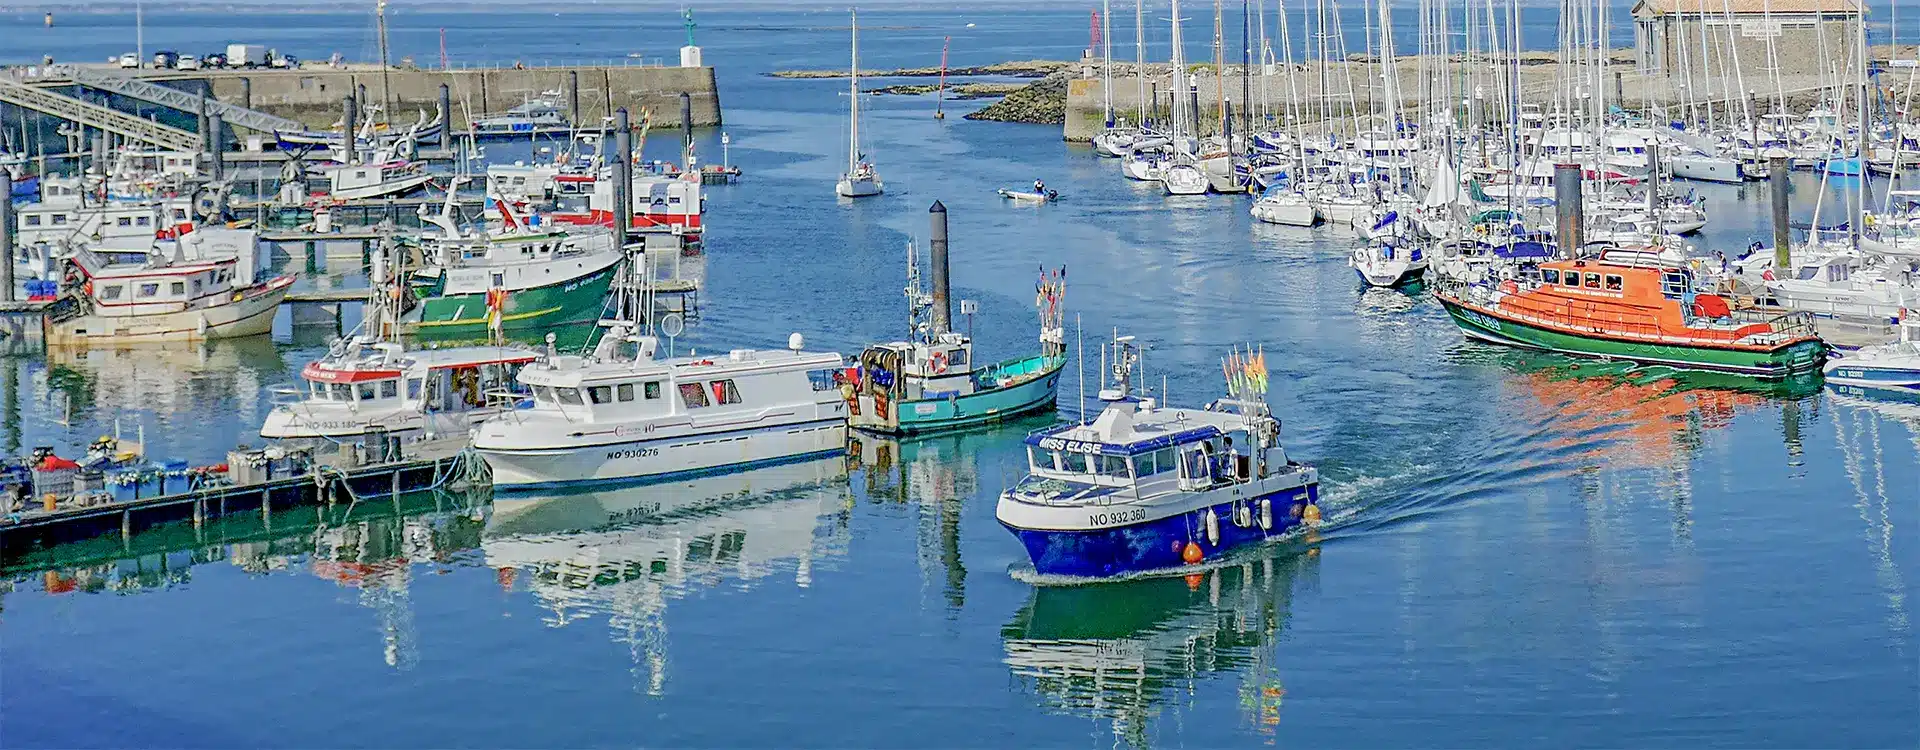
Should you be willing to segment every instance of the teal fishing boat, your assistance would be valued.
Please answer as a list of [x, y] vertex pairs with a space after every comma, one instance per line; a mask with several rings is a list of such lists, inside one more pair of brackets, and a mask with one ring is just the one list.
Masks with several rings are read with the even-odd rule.
[[[856, 367], [842, 379], [842, 392], [849, 403], [851, 426], [864, 431], [895, 435], [917, 434], [984, 424], [1054, 408], [1065, 355], [1062, 323], [1065, 270], [1041, 274], [1035, 301], [1041, 317], [1041, 353], [976, 367], [971, 336], [951, 330], [944, 241], [944, 209], [936, 203], [933, 294], [921, 293], [915, 248], [908, 246], [908, 295], [913, 339], [869, 346], [860, 356]], [[962, 313], [972, 315], [973, 303], [962, 300]]]

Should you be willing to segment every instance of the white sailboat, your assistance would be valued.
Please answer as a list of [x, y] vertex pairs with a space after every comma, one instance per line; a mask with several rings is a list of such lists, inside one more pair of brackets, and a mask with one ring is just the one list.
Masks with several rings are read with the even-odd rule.
[[1160, 178], [1166, 192], [1171, 195], [1201, 195], [1208, 191], [1209, 183], [1198, 165], [1189, 141], [1191, 131], [1182, 128], [1195, 128], [1198, 112], [1186, 113], [1182, 103], [1188, 99], [1188, 93], [1184, 69], [1178, 0], [1172, 0], [1172, 87], [1174, 91], [1172, 126], [1173, 137], [1171, 162], [1164, 167]]
[[851, 29], [852, 39], [849, 97], [849, 144], [847, 169], [836, 184], [836, 193], [841, 197], [856, 198], [877, 195], [883, 193], [883, 185], [873, 165], [864, 159], [860, 148], [859, 131], [859, 108], [858, 39], [857, 13], [852, 15]]

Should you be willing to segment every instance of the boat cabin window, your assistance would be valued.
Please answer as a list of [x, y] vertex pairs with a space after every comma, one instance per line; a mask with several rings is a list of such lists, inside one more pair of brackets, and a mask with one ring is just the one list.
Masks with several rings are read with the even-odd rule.
[[330, 392], [334, 401], [349, 402], [353, 400], [352, 391], [351, 387], [347, 384], [341, 383], [330, 384]]
[[384, 380], [379, 383], [380, 398], [395, 398], [398, 394], [398, 380]]
[[1612, 291], [1622, 291], [1624, 283], [1622, 275], [1609, 275], [1605, 276], [1605, 289]]
[[632, 383], [621, 383], [616, 386], [617, 401], [622, 402], [630, 402], [635, 400], [634, 388]]
[[150, 226], [150, 217], [145, 216], [136, 217], [136, 225], [142, 227]]
[[56, 226], [65, 225], [67, 222], [68, 217], [64, 214], [56, 214], [52, 216], [52, 224]]
[[1543, 269], [1541, 273], [1543, 281], [1547, 284], [1552, 285], [1556, 285], [1560, 283], [1560, 272], [1556, 269]]
[[101, 288], [100, 298], [107, 301], [118, 300], [122, 298], [124, 288], [120, 285], [106, 285]]
[[309, 381], [309, 385], [311, 398], [318, 400], [327, 400], [327, 384], [316, 381]]
[[1597, 289], [1601, 287], [1601, 283], [1600, 274], [1594, 273], [1587, 273], [1583, 275], [1585, 279], [1584, 286], [1587, 288]]
[[1578, 287], [1580, 283], [1580, 273], [1575, 271], [1567, 271], [1564, 275], [1564, 285], [1568, 287]]
[[956, 348], [949, 353], [948, 358], [949, 367], [960, 368], [966, 367], [968, 354], [966, 349], [962, 348]]
[[1084, 474], [1093, 474], [1093, 467], [1089, 461], [1090, 455], [1079, 453], [1060, 453], [1062, 470], [1069, 473]]
[[688, 409], [704, 408], [710, 405], [706, 393], [701, 384], [696, 382], [679, 384], [678, 388], [684, 407]]
[[172, 282], [170, 285], [170, 295], [175, 296], [184, 296], [186, 293], [186, 286], [185, 282]]
[[376, 393], [375, 386], [371, 383], [362, 383], [357, 385], [358, 396], [359, 400], [368, 401], [374, 399]]
[[560, 404], [578, 406], [584, 403], [579, 390], [574, 388], [555, 388], [554, 392]]
[[725, 380], [714, 381], [709, 384], [713, 393], [715, 404], [735, 404], [741, 402], [741, 397], [734, 380], [729, 379]]
[[25, 226], [40, 226], [42, 216], [35, 214], [25, 216]]
[[1127, 458], [1121, 456], [1098, 455], [1090, 457], [1096, 465], [1100, 476], [1108, 478], [1125, 480], [1130, 478]]
[[139, 284], [137, 296], [140, 298], [150, 298], [158, 295], [160, 287], [158, 283], [153, 283], [149, 284]]
[[661, 384], [657, 381], [652, 381], [644, 384], [644, 398], [647, 400], [656, 400], [661, 398]]
[[612, 388], [609, 386], [593, 386], [586, 389], [588, 393], [589, 399], [593, 404], [606, 404], [612, 402]]
[[118, 217], [117, 222], [118, 226], [124, 227], [128, 227], [132, 226], [132, 217], [124, 217]]
[[836, 379], [838, 375], [838, 371], [831, 369], [818, 369], [808, 371], [807, 376], [814, 392], [836, 389]]

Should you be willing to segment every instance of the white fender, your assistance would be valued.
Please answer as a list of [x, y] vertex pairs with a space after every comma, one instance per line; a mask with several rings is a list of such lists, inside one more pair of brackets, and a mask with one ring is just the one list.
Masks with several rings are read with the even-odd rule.
[[1206, 511], [1205, 518], [1205, 528], [1210, 546], [1218, 546], [1220, 537], [1219, 530], [1219, 521], [1215, 512], [1210, 508]]
[[1270, 498], [1262, 498], [1260, 501], [1260, 527], [1264, 530], [1271, 530], [1272, 526], [1272, 508]]

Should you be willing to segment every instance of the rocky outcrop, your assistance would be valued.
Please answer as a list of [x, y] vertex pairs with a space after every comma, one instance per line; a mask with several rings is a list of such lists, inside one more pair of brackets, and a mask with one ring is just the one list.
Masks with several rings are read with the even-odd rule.
[[[946, 77], [1001, 76], [1023, 78], [1041, 78], [1067, 68], [1074, 63], [1062, 61], [1032, 60], [1004, 62], [981, 66], [950, 67], [945, 70]], [[938, 67], [923, 67], [888, 70], [862, 70], [859, 74], [863, 77], [939, 77], [943, 71]], [[766, 74], [772, 77], [794, 79], [827, 79], [848, 77], [846, 70], [784, 70]]]
[[[1014, 83], [966, 83], [947, 87], [947, 99], [959, 100], [997, 98], [1025, 88], [1028, 84]], [[899, 84], [864, 90], [869, 94], [892, 95], [925, 95], [935, 93], [940, 87], [936, 84]]]
[[1067, 95], [1070, 78], [1067, 72], [1060, 71], [1008, 93], [999, 101], [964, 116], [968, 120], [1060, 125], [1065, 122]]

